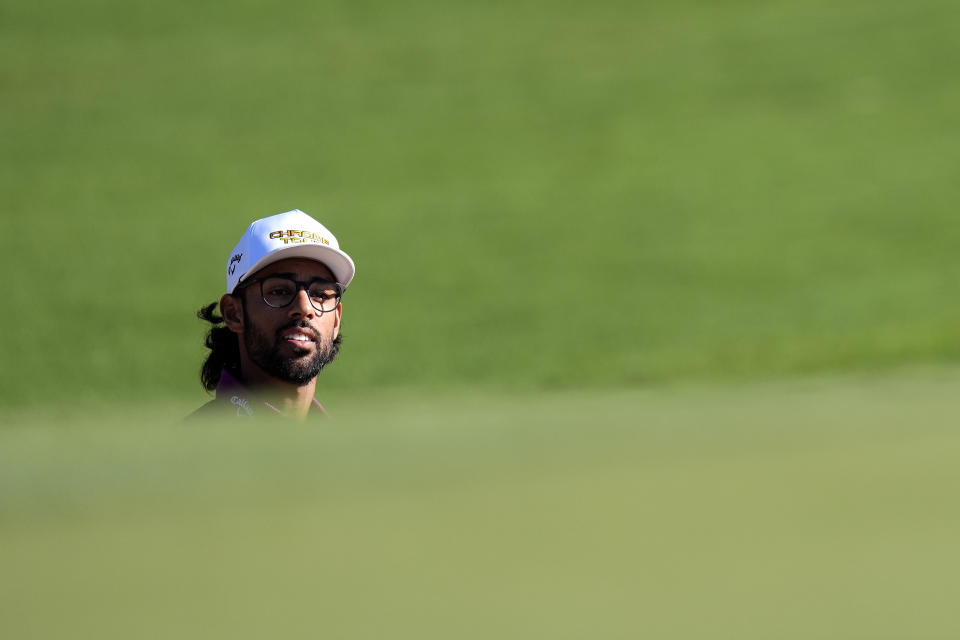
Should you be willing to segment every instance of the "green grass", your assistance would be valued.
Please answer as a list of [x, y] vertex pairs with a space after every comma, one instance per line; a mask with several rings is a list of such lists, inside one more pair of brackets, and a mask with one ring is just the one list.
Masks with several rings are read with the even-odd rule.
[[130, 398], [202, 397], [196, 380], [202, 329], [190, 314], [222, 292], [225, 257], [252, 218], [299, 206], [328, 223], [358, 262], [358, 277], [346, 300], [344, 357], [324, 375], [323, 386], [336, 392], [404, 385], [417, 389], [623, 387], [659, 381], [890, 367], [906, 362], [955, 362], [960, 353], [955, 162], [960, 101], [954, 28], [960, 11], [952, 2], [789, 2], [520, 3], [232, 3], [5, 3], [0, 16], [0, 188], [4, 192], [0, 266], [8, 278], [0, 313], [0, 404], [7, 408]]
[[[951, 587], [957, 574], [956, 364], [960, 355], [960, 219], [956, 216], [959, 94], [956, 3], [939, 0], [592, 2], [234, 2], [10, 2], [0, 7], [0, 269], [5, 274], [0, 323], [0, 637], [661, 638], [956, 638]], [[205, 400], [197, 381], [203, 330], [192, 311], [221, 294], [228, 253], [252, 219], [298, 206], [327, 223], [358, 262], [358, 275], [345, 300], [343, 355], [322, 377], [320, 395], [338, 419], [317, 425], [181, 425], [179, 419]], [[763, 379], [846, 371], [847, 377]]]
[[322, 429], [287, 425], [176, 425], [141, 418], [141, 412], [67, 424], [25, 417], [0, 433], [0, 633], [3, 637], [196, 638], [314, 637], [363, 638], [838, 638], [953, 638], [959, 631], [951, 588], [960, 565], [955, 543], [960, 523], [954, 492], [958, 482], [957, 373], [929, 371], [910, 375], [632, 391], [447, 398], [424, 404], [420, 398], [384, 395], [347, 401]]

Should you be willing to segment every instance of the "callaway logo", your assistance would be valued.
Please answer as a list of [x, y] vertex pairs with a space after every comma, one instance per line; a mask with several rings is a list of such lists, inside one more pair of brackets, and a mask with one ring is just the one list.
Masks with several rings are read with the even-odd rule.
[[238, 253], [233, 256], [232, 257], [228, 266], [228, 274], [233, 275], [235, 271], [237, 263], [241, 261], [242, 257], [242, 253]]
[[248, 402], [245, 398], [234, 395], [230, 398], [231, 403], [237, 406], [237, 416], [242, 416], [245, 414], [241, 413], [241, 409], [246, 412], [246, 415], [251, 416], [253, 415], [253, 411]]

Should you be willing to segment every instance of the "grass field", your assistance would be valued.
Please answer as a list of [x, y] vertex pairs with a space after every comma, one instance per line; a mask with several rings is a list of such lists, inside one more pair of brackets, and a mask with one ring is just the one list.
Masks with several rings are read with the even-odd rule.
[[0, 19], [0, 188], [4, 195], [0, 268], [18, 277], [7, 285], [0, 311], [0, 404], [28, 408], [50, 402], [45, 382], [53, 380], [59, 402], [111, 402], [131, 397], [204, 399], [196, 379], [201, 328], [191, 312], [221, 294], [227, 255], [251, 219], [298, 206], [328, 223], [358, 263], [358, 277], [346, 301], [344, 358], [324, 376], [325, 388], [551, 388], [631, 386], [666, 380], [730, 378], [891, 367], [904, 362], [956, 362], [960, 351], [958, 182], [954, 179], [960, 105], [955, 34], [960, 8], [946, 0], [824, 2], [813, 0], [625, 3], [326, 2], [234, 3], [228, 11], [213, 2], [5, 2]]
[[[7, 1], [0, 6], [0, 318], [0, 637], [7, 638], [822, 638], [957, 638], [951, 594], [958, 568], [956, 389], [960, 380], [960, 186], [954, 174], [960, 144], [959, 5], [946, 0], [721, 0], [557, 2], [259, 2]], [[181, 425], [178, 419], [206, 400], [197, 379], [203, 329], [192, 312], [221, 295], [228, 253], [252, 218], [301, 207], [329, 225], [358, 264], [357, 277], [345, 299], [343, 353], [322, 376], [319, 395], [337, 419], [317, 425]]]
[[960, 563], [956, 549], [958, 456], [956, 373], [927, 371], [899, 376], [818, 379], [800, 382], [581, 393], [450, 398], [426, 405], [396, 396], [342, 407], [339, 420], [326, 427], [166, 425], [147, 421], [40, 426], [25, 421], [0, 432], [0, 635], [7, 638], [254, 638], [258, 637], [417, 638], [953, 638], [960, 632], [951, 591]]

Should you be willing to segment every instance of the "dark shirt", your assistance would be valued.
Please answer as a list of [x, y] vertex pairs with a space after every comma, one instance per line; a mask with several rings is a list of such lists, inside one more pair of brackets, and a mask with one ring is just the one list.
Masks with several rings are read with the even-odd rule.
[[[186, 419], [203, 418], [217, 418], [232, 417], [251, 418], [260, 412], [269, 415], [277, 415], [281, 414], [280, 410], [269, 402], [263, 401], [251, 400], [252, 395], [248, 389], [235, 377], [224, 368], [215, 391], [216, 397], [189, 415]], [[313, 398], [309, 416], [326, 415], [326, 411], [322, 405], [317, 399]]]

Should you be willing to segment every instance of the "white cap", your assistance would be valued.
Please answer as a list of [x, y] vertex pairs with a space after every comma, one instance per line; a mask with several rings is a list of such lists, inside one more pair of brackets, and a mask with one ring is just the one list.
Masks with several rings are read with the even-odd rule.
[[337, 282], [346, 287], [354, 277], [355, 269], [353, 260], [340, 249], [336, 237], [323, 225], [302, 211], [294, 210], [254, 221], [249, 227], [231, 253], [227, 265], [227, 292], [231, 294], [239, 283], [271, 263], [288, 258], [304, 258], [321, 262], [331, 271]]

